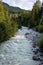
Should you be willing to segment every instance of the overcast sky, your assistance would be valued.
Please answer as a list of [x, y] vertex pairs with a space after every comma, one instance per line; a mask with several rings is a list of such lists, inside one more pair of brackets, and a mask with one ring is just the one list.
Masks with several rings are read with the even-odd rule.
[[[4, 2], [10, 4], [8, 5], [19, 7], [23, 9], [30, 10], [32, 9], [33, 5], [36, 0], [1, 0]], [[40, 0], [41, 2], [43, 1], [41, 0]]]

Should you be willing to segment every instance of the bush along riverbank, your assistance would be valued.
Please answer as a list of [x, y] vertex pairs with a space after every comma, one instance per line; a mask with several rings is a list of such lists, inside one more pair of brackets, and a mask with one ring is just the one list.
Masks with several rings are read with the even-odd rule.
[[16, 22], [13, 20], [13, 16], [7, 12], [10, 10], [5, 6], [3, 6], [1, 0], [0, 2], [0, 43], [6, 40], [7, 40], [13, 36], [14, 36], [16, 31], [17, 31], [18, 27], [16, 26], [18, 26]]
[[41, 52], [43, 52], [43, 34], [41, 38], [39, 41], [39, 47]]

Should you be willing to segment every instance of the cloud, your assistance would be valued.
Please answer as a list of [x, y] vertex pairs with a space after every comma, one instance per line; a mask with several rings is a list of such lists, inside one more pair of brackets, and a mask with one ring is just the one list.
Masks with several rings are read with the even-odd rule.
[[[5, 2], [9, 4], [10, 5], [18, 7], [25, 9], [26, 9], [29, 10], [27, 9], [31, 10], [33, 6], [33, 5], [36, 0], [2, 0]], [[41, 1], [42, 3], [42, 0]]]
[[[31, 2], [25, 2], [22, 6], [23, 8], [27, 10], [31, 10], [33, 6], [33, 3]], [[24, 5], [24, 6], [23, 7], [23, 5]], [[26, 5], [27, 5], [27, 6], [26, 7]]]
[[34, 3], [35, 0], [34, 1], [32, 0], [17, 0], [13, 1], [13, 4], [12, 5], [17, 7], [17, 6], [21, 8], [25, 9], [29, 10], [27, 9], [32, 9], [32, 7]]

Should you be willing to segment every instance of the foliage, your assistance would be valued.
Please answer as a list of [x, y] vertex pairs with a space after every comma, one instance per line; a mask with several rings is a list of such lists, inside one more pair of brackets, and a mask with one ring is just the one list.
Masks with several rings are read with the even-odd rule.
[[40, 32], [41, 33], [43, 33], [43, 25], [38, 25], [36, 28], [36, 30]]
[[0, 22], [0, 42], [1, 42], [8, 39], [8, 34], [6, 33], [8, 33], [7, 29], [7, 25], [3, 22]]
[[9, 14], [9, 10], [5, 5], [4, 7], [1, 1], [0, 2], [0, 42], [2, 42], [6, 40], [15, 35], [15, 33], [17, 30], [17, 23], [15, 22], [14, 21], [12, 18], [13, 15]]
[[43, 52], [43, 34], [42, 37], [39, 42], [39, 47], [42, 52]]

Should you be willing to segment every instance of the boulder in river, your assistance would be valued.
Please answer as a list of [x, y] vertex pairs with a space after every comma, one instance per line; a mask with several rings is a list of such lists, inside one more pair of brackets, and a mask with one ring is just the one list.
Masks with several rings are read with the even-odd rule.
[[27, 35], [29, 35], [29, 33], [24, 34]]
[[36, 54], [39, 52], [36, 50], [32, 51]]
[[33, 60], [38, 61], [40, 60], [40, 57], [38, 55], [34, 55], [32, 58]]

